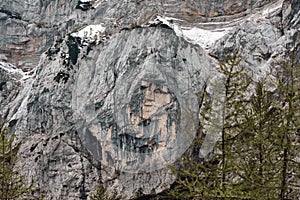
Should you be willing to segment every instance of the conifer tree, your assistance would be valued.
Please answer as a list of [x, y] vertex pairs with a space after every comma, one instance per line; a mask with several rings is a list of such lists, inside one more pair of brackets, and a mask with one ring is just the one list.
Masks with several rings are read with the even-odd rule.
[[96, 189], [95, 193], [91, 194], [90, 199], [93, 200], [112, 200], [117, 199], [117, 194], [115, 191], [113, 194], [109, 194], [109, 193], [105, 187], [101, 184], [99, 186], [98, 184], [97, 191]]
[[31, 191], [32, 185], [27, 186], [23, 176], [19, 172], [16, 166], [18, 159], [17, 154], [19, 150], [21, 144], [14, 146], [13, 141], [14, 143], [14, 134], [9, 133], [8, 129], [3, 126], [2, 122], [0, 122], [0, 200], [12, 200], [22, 198], [27, 195]]
[[[294, 46], [284, 61], [278, 65], [275, 89], [269, 90], [265, 80], [269, 80], [268, 76], [255, 83], [246, 74], [245, 70], [239, 66], [240, 60], [236, 55], [220, 65], [220, 71], [223, 76], [222, 82], [213, 83], [212, 90], [216, 91], [221, 88], [224, 93], [216, 92], [218, 96], [205, 91], [201, 93], [203, 98], [200, 115], [201, 127], [206, 134], [205, 140], [197, 138], [195, 146], [206, 146], [204, 150], [195, 151], [204, 158], [210, 151], [209, 146], [204, 145], [206, 138], [212, 139], [211, 135], [217, 136], [220, 131], [221, 135], [207, 160], [195, 159], [191, 154], [183, 158], [178, 167], [171, 167], [174, 174], [178, 177], [173, 186], [161, 196], [176, 199], [234, 199], [269, 200], [277, 199], [281, 200], [294, 199], [299, 199], [300, 195], [300, 98], [300, 66], [299, 62], [300, 54], [299, 49]], [[249, 84], [255, 87], [254, 91], [249, 92]]]
[[281, 113], [274, 98], [274, 93], [270, 91], [266, 90], [264, 79], [261, 79], [256, 85], [255, 93], [251, 97], [244, 118], [244, 122], [241, 126], [241, 132], [233, 145], [236, 149], [232, 153], [236, 155], [234, 160], [238, 177], [238, 181], [236, 181], [236, 187], [243, 191], [244, 195], [251, 199], [276, 199], [279, 193], [278, 189], [279, 183], [276, 177], [279, 172], [278, 167], [278, 153], [279, 149], [276, 144], [279, 138], [278, 130], [278, 126], [281, 122]]
[[[201, 117], [200, 119], [203, 130], [206, 134], [206, 137], [215, 138], [220, 140], [214, 145], [214, 149], [208, 159], [203, 162], [194, 159], [188, 154], [180, 163], [179, 171], [176, 167], [171, 167], [172, 171], [176, 174], [178, 178], [175, 182], [174, 187], [161, 196], [165, 197], [168, 196], [175, 199], [223, 199], [244, 197], [241, 191], [235, 187], [235, 183], [231, 181], [233, 177], [237, 176], [236, 173], [235, 158], [233, 152], [234, 142], [238, 137], [241, 130], [241, 126], [244, 122], [244, 113], [248, 100], [247, 96], [251, 78], [246, 74], [245, 70], [240, 64], [241, 58], [236, 54], [232, 57], [228, 57], [227, 61], [221, 63], [219, 70], [222, 79], [212, 83], [212, 90], [220, 90], [215, 94], [209, 95], [209, 92], [204, 91], [203, 98], [204, 98], [200, 113]], [[207, 149], [205, 155], [201, 155], [200, 149], [200, 157], [206, 159]], [[203, 141], [195, 140], [198, 143]]]
[[279, 198], [280, 200], [289, 199], [296, 199], [296, 196], [300, 194], [300, 164], [299, 160], [300, 144], [299, 138], [300, 126], [300, 66], [299, 59], [300, 49], [295, 43], [296, 39], [294, 39], [291, 50], [287, 54], [286, 58], [279, 63], [279, 67], [277, 71], [278, 96], [282, 114], [282, 122], [279, 126], [280, 136], [281, 138], [278, 144], [281, 148], [279, 160], [281, 161], [279, 177], [280, 183], [280, 193]]

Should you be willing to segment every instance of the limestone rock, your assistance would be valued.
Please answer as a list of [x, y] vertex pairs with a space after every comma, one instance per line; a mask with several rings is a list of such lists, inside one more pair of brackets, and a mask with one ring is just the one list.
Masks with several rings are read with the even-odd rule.
[[285, 0], [284, 2], [282, 14], [283, 14], [283, 25], [288, 29], [292, 28], [297, 29], [299, 29], [300, 27], [300, 5], [298, 1], [296, 0]]
[[227, 35], [217, 42], [211, 51], [210, 54], [220, 60], [225, 60], [227, 55], [230, 55], [234, 52], [238, 52], [243, 57], [245, 66], [251, 66], [252, 71], [256, 74], [263, 73], [266, 68], [266, 64], [270, 58], [276, 47], [276, 43], [278, 39], [282, 36], [280, 29], [276, 28], [269, 20], [261, 20], [259, 21], [247, 21], [242, 24]]
[[151, 1], [124, 1], [110, 0], [72, 1], [50, 0], [45, 1], [29, 0], [25, 1], [11, 0], [2, 0], [0, 4], [0, 53], [4, 59], [0, 63], [0, 94], [1, 112], [5, 122], [11, 126], [23, 143], [20, 153], [20, 164], [24, 164], [22, 172], [29, 182], [33, 179], [37, 182], [34, 194], [36, 198], [52, 199], [88, 199], [89, 194], [94, 191], [99, 183], [103, 183], [111, 191], [116, 190], [123, 199], [129, 199], [141, 194], [158, 193], [174, 181], [174, 176], [169, 172], [167, 165], [172, 163], [182, 155], [189, 146], [196, 131], [198, 120], [199, 99], [197, 95], [207, 80], [215, 76], [214, 66], [228, 54], [238, 50], [245, 59], [244, 65], [258, 76], [269, 70], [273, 61], [285, 52], [282, 46], [290, 44], [293, 37], [299, 35], [298, 4], [295, 0], [253, 1], [244, 0], [238, 1], [202, 1], [195, 5], [194, 1]]
[[3, 117], [6, 117], [11, 110], [11, 107], [8, 105], [18, 96], [19, 92], [23, 87], [24, 83], [28, 77], [28, 75], [32, 72], [26, 73], [25, 73], [21, 70], [17, 68], [13, 65], [9, 63], [3, 62], [0, 61], [0, 102], [1, 112], [0, 112]]
[[198, 98], [196, 94], [202, 87], [212, 70], [209, 59], [201, 47], [189, 43], [177, 36], [173, 30], [165, 27], [158, 26], [146, 28], [138, 28], [130, 30], [124, 30], [97, 44], [87, 44], [78, 38], [70, 36], [56, 45], [57, 51], [48, 52], [42, 58], [32, 82], [27, 82], [26, 88], [31, 88], [26, 95], [28, 99], [24, 102], [25, 109], [10, 113], [10, 118], [19, 121], [15, 124], [16, 134], [20, 137], [26, 135], [26, 141], [23, 146], [24, 171], [31, 177], [39, 182], [37, 195], [46, 197], [63, 198], [82, 198], [97, 185], [92, 180], [105, 182], [111, 189], [115, 189], [127, 199], [134, 196], [139, 190], [148, 195], [153, 191], [160, 192], [167, 185], [171, 183], [174, 178], [168, 171], [167, 165], [179, 158], [189, 146], [196, 131], [198, 102]]
[[201, 1], [196, 3], [192, 0], [182, 1], [166, 0], [136, 1], [123, 1], [113, 0], [109, 1], [97, 0], [86, 1], [74, 0], [67, 1], [55, 0], [37, 1], [39, 0], [28, 0], [24, 1], [16, 0], [1, 0], [0, 5], [0, 53], [7, 55], [8, 61], [19, 67], [34, 68], [38, 63], [40, 55], [44, 52], [58, 39], [63, 38], [65, 34], [70, 33], [88, 24], [104, 23], [108, 30], [115, 32], [124, 27], [130, 27], [132, 23], [143, 24], [147, 23], [158, 15], [167, 16], [178, 19], [178, 23], [183, 22], [179, 19], [184, 19], [185, 22], [192, 23], [196, 25], [200, 22], [216, 21], [221, 22], [235, 21], [234, 20], [250, 13], [255, 9], [276, 1], [277, 0], [260, 0], [258, 1], [242, 0], [238, 2], [232, 0], [220, 1]]

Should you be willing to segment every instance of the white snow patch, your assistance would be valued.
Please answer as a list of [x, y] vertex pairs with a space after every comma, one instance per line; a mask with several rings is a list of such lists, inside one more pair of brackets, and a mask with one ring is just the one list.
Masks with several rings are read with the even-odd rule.
[[185, 39], [193, 43], [198, 44], [203, 48], [207, 50], [208, 49], [218, 40], [220, 39], [231, 30], [230, 28], [215, 30], [207, 30], [193, 27], [192, 29], [184, 29], [182, 30], [183, 36]]
[[96, 42], [96, 44], [100, 43], [98, 42], [108, 37], [104, 34], [106, 28], [101, 24], [97, 24], [99, 25], [89, 25], [77, 32], [72, 33], [71, 36], [75, 37], [79, 37], [83, 40], [82, 41], [81, 43], [84, 45], [88, 45], [89, 43]]
[[19, 69], [12, 64], [3, 62], [0, 61], [0, 68], [7, 72], [7, 73], [11, 75], [11, 77], [16, 79], [17, 80], [23, 81], [31, 77], [30, 72], [27, 73], [22, 71], [23, 70]]
[[100, 6], [103, 2], [107, 2], [107, 0], [79, 0], [83, 3], [88, 2], [92, 3], [93, 7], [96, 8]]
[[77, 32], [72, 33], [71, 36], [75, 37], [79, 37], [83, 39], [86, 38], [92, 38], [96, 37], [99, 33], [103, 33], [105, 31], [105, 27], [100, 24], [96, 25], [89, 25], [82, 29]]
[[180, 21], [184, 21], [184, 20], [172, 17], [165, 17], [165, 19], [169, 21], [169, 20]]
[[174, 24], [172, 24], [170, 23], [168, 18], [166, 17], [157, 16], [157, 17], [154, 21], [150, 21], [150, 23], [155, 23], [162, 22], [162, 23], [167, 25], [171, 27], [174, 26], [178, 26]]
[[208, 50], [216, 41], [220, 39], [231, 30], [231, 28], [227, 28], [211, 30], [203, 29], [194, 27], [192, 28], [185, 27], [181, 27], [177, 25], [170, 22], [169, 20], [175, 19], [174, 18], [162, 17], [158, 16], [156, 20], [149, 22], [152, 23], [158, 23], [158, 21], [162, 22], [162, 23], [167, 25], [172, 28], [175, 32], [177, 36], [182, 37], [186, 40], [194, 44], [196, 44], [200, 45], [203, 49]]

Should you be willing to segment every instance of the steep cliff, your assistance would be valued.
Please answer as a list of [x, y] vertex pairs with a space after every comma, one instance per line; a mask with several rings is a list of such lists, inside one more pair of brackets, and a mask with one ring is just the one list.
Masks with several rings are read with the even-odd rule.
[[[54, 0], [50, 1], [11, 1], [5, 0], [0, 2], [0, 53], [4, 62], [0, 62], [0, 93], [1, 112], [4, 119], [16, 132], [18, 140], [24, 140], [20, 152], [20, 162], [24, 164], [22, 172], [30, 182], [33, 178], [37, 184], [34, 193], [36, 198], [55, 199], [86, 199], [99, 183], [104, 183], [111, 191], [116, 190], [123, 199], [130, 199], [139, 194], [158, 193], [173, 182], [174, 177], [169, 171], [167, 166], [175, 161], [189, 148], [197, 129], [199, 100], [198, 93], [204, 86], [206, 81], [215, 76], [215, 65], [227, 55], [238, 49], [244, 59], [245, 65], [258, 76], [271, 70], [272, 63], [285, 51], [282, 46], [289, 44], [294, 36], [299, 36], [299, 3], [295, 0], [251, 1], [243, 0], [207, 1], [195, 2], [190, 0], [182, 1], [107, 1], [103, 0], [77, 1]], [[6, 62], [13, 62], [15, 66]]]
[[[189, 146], [196, 131], [198, 100], [196, 94], [201, 88], [210, 74], [210, 62], [204, 51], [198, 45], [194, 45], [177, 36], [171, 28], [159, 24], [146, 28], [137, 28], [130, 30], [123, 30], [109, 37], [91, 42], [70, 35], [56, 44], [43, 55], [34, 75], [23, 87], [27, 91], [17, 102], [22, 101], [21, 106], [8, 114], [11, 120], [18, 121], [14, 126], [20, 138], [26, 135], [22, 151], [22, 162], [29, 164], [24, 166], [24, 170], [30, 177], [38, 181], [39, 190], [37, 195], [50, 196], [57, 199], [66, 198], [84, 198], [95, 186], [99, 178], [122, 193], [123, 198], [129, 198], [139, 191], [149, 193], [162, 190], [166, 182], [171, 182], [172, 177], [167, 171], [167, 165], [179, 158]], [[11, 102], [12, 108], [17, 103]]]
[[6, 56], [8, 61], [25, 70], [29, 70], [38, 64], [39, 56], [49, 48], [55, 40], [64, 37], [66, 34], [78, 29], [87, 24], [104, 23], [113, 32], [121, 28], [130, 26], [134, 22], [141, 24], [146, 23], [157, 15], [165, 16], [182, 19], [188, 24], [211, 21], [233, 21], [258, 9], [267, 4], [277, 0], [260, 1], [246, 0], [238, 1], [234, 0], [218, 1], [203, 1], [195, 3], [193, 0], [179, 1], [170, 0], [166, 1], [158, 0], [120, 1], [114, 0], [110, 1], [96, 0], [87, 1], [73, 0], [69, 1], [61, 0], [49, 0], [45, 1], [31, 0], [24, 1], [14, 0], [2, 0], [0, 3], [0, 53]]

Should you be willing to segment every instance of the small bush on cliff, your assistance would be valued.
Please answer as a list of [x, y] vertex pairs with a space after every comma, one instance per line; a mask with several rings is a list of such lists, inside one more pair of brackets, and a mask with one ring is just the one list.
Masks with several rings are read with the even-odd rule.
[[90, 199], [93, 200], [114, 200], [118, 198], [116, 198], [117, 194], [116, 193], [110, 194], [109, 193], [105, 187], [101, 184], [97, 187], [97, 189], [95, 193], [91, 195]]

